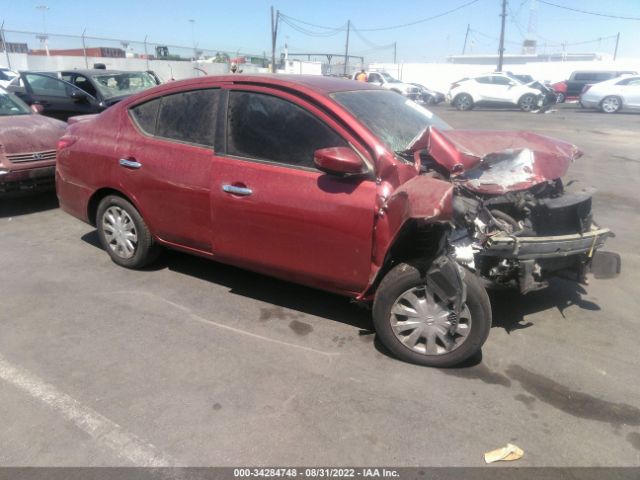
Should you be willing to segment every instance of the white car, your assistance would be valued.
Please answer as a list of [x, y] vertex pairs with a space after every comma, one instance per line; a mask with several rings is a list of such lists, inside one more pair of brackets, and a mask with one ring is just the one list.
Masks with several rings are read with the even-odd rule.
[[525, 84], [520, 81], [505, 74], [497, 73], [488, 74], [465, 78], [452, 84], [450, 88], [448, 97], [452, 105], [462, 111], [470, 110], [476, 106], [516, 106], [525, 111], [533, 111], [543, 106], [544, 98], [540, 91]]
[[14, 78], [18, 77], [18, 73], [5, 67], [0, 67], [0, 87], [4, 88], [8, 86], [8, 85]]
[[620, 77], [590, 85], [586, 85], [580, 97], [580, 104], [586, 108], [597, 108], [606, 113], [614, 113], [623, 109], [640, 109], [640, 75]]
[[[421, 89], [414, 85], [403, 82], [394, 78], [386, 72], [365, 72], [367, 76], [367, 82], [381, 87], [399, 93], [408, 98], [415, 101], [420, 99], [422, 94]], [[355, 80], [361, 72], [356, 72], [351, 78]]]

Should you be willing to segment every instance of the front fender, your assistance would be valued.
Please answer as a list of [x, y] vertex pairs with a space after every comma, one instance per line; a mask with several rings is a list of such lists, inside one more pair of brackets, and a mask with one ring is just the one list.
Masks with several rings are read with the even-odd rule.
[[447, 223], [452, 220], [453, 212], [452, 204], [453, 196], [453, 187], [451, 183], [424, 175], [420, 175], [412, 178], [395, 190], [380, 209], [376, 222], [373, 249], [371, 274], [369, 284], [365, 290], [360, 294], [359, 298], [365, 298], [375, 283], [382, 267], [388, 260], [388, 254], [403, 228], [408, 222], [415, 221], [422, 224]]

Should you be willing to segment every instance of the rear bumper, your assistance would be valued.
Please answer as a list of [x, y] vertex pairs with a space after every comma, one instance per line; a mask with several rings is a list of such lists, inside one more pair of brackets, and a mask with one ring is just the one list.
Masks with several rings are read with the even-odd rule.
[[596, 250], [603, 246], [607, 238], [614, 235], [608, 228], [593, 228], [590, 232], [580, 234], [539, 237], [518, 237], [502, 235], [497, 235], [489, 239], [481, 253], [485, 256], [491, 256], [509, 259], [529, 260], [559, 258], [586, 253], [590, 258]]
[[15, 170], [0, 169], [0, 194], [8, 194], [25, 192], [42, 191], [53, 189], [55, 185], [54, 180], [55, 170], [55, 166], [48, 166], [44, 167]]

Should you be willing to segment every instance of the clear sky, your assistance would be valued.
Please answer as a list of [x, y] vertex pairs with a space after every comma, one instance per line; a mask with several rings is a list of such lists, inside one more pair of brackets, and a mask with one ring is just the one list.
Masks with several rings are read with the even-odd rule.
[[[449, 54], [461, 54], [468, 23], [472, 26], [467, 45], [467, 53], [496, 53], [499, 34], [501, 0], [478, 0], [473, 4], [438, 19], [398, 29], [375, 31], [363, 30], [408, 23], [438, 14], [469, 2], [471, 0], [271, 0], [200, 1], [196, 0], [159, 0], [153, 1], [115, 0], [88, 2], [65, 0], [0, 0], [0, 21], [4, 20], [6, 29], [39, 31], [43, 29], [42, 11], [35, 6], [46, 4], [46, 28], [48, 32], [78, 35], [86, 28], [86, 35], [122, 39], [143, 40], [146, 34], [152, 43], [192, 46], [194, 39], [199, 48], [245, 53], [270, 53], [270, 5], [292, 18], [318, 25], [340, 28], [350, 19], [358, 32], [351, 31], [350, 53], [365, 56], [366, 61], [392, 61], [393, 49], [387, 46], [397, 41], [397, 60], [408, 62], [441, 60]], [[538, 50], [561, 51], [564, 42], [568, 52], [598, 52], [613, 53], [615, 39], [611, 37], [621, 32], [618, 57], [640, 57], [640, 21], [614, 19], [577, 13], [538, 3], [537, 22]], [[279, 27], [278, 54], [287, 41], [290, 52], [313, 51], [344, 54], [346, 30], [333, 31], [297, 23], [297, 28], [282, 22]], [[522, 40], [529, 24], [530, 0], [510, 0], [506, 28], [506, 53], [519, 53]], [[547, 0], [568, 7], [622, 16], [640, 17], [640, 0]], [[7, 41], [28, 41], [32, 49], [38, 46], [33, 36], [7, 34]], [[331, 34], [322, 36], [308, 35], [309, 32]], [[49, 43], [55, 48], [53, 38]]]

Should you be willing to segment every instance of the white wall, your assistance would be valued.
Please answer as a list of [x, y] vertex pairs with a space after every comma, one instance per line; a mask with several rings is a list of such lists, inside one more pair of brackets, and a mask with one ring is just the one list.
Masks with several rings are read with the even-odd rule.
[[[177, 80], [205, 75], [202, 70], [208, 75], [225, 74], [229, 72], [229, 65], [225, 63], [155, 60], [150, 60], [135, 58], [118, 58], [88, 57], [86, 62], [84, 56], [45, 56], [21, 54], [10, 54], [11, 68], [17, 70], [47, 71], [81, 69], [92, 68], [95, 63], [104, 63], [107, 69], [126, 70], [154, 70], [164, 82], [173, 79]], [[244, 73], [263, 73], [269, 70], [255, 65], [244, 64], [240, 66]], [[7, 64], [4, 54], [0, 53], [0, 66]]]

